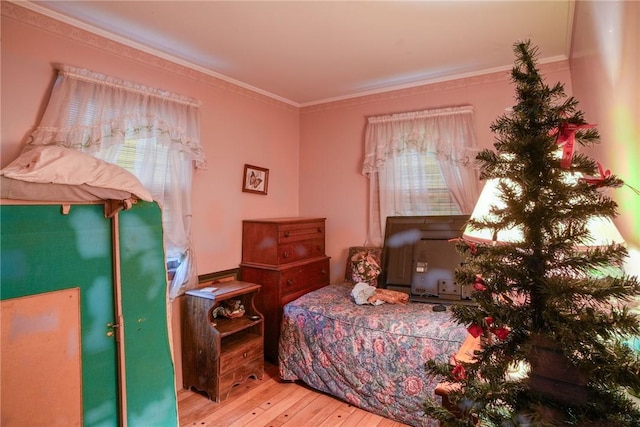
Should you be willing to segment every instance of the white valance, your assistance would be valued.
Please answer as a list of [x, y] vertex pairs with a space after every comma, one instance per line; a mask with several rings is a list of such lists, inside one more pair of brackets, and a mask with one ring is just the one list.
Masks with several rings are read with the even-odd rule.
[[127, 137], [146, 138], [159, 134], [169, 136], [161, 140], [173, 146], [169, 149], [179, 151], [193, 160], [196, 168], [205, 168], [206, 160], [200, 143], [199, 128], [199, 101], [184, 96], [126, 81], [95, 72], [66, 65], [58, 65], [58, 75], [47, 108], [39, 125], [32, 134], [29, 145], [59, 145], [77, 149], [93, 154], [114, 144], [122, 144]]
[[462, 106], [427, 110], [372, 117], [368, 118], [365, 140], [365, 156], [363, 164], [362, 173], [366, 175], [378, 170], [393, 155], [405, 151], [430, 152], [437, 154], [438, 160], [467, 165], [472, 165], [478, 152], [473, 125], [473, 106]]

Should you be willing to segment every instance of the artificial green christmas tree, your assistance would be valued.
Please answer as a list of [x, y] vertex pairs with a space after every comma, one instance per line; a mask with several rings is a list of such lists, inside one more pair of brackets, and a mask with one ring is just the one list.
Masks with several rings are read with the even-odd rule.
[[[517, 104], [492, 124], [491, 129], [496, 136], [494, 150], [484, 150], [477, 156], [481, 169], [481, 179], [497, 184], [499, 199], [487, 215], [469, 220], [468, 227], [475, 230], [488, 229], [496, 241], [474, 242], [464, 237], [456, 243], [466, 262], [455, 272], [458, 283], [473, 284], [475, 306], [457, 305], [452, 308], [453, 317], [483, 341], [472, 363], [427, 363], [427, 370], [456, 385], [449, 396], [464, 415], [459, 419], [431, 399], [427, 404], [427, 413], [449, 425], [512, 426], [585, 425], [640, 426], [640, 410], [629, 397], [629, 392], [640, 390], [640, 357], [624, 344], [624, 340], [640, 334], [640, 320], [624, 306], [640, 294], [640, 283], [636, 277], [625, 275], [621, 267], [627, 255], [626, 246], [613, 242], [594, 247], [589, 222], [595, 217], [611, 219], [617, 215], [617, 205], [603, 190], [624, 185], [619, 178], [603, 170], [599, 163], [579, 152], [573, 153], [573, 142], [586, 146], [600, 141], [597, 129], [586, 122], [573, 97], [566, 97], [562, 84], [546, 85], [536, 66], [537, 49], [526, 41], [514, 44], [516, 60], [511, 75], [516, 91]], [[505, 241], [495, 237], [510, 229], [520, 233], [518, 238]]]

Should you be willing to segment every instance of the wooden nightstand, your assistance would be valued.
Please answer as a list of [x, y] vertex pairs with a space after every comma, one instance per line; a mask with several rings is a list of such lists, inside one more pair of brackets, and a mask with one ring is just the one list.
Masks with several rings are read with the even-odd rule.
[[[260, 285], [244, 282], [235, 281], [213, 284], [218, 289], [205, 296], [187, 293], [185, 308], [183, 315], [182, 346], [183, 386], [187, 389], [193, 388], [207, 393], [210, 399], [219, 402], [227, 397], [232, 388], [250, 378], [261, 379], [264, 373], [264, 317], [254, 306], [254, 298], [260, 289]], [[236, 318], [214, 317], [214, 310], [224, 303], [231, 300], [239, 300], [245, 308], [244, 315]]]

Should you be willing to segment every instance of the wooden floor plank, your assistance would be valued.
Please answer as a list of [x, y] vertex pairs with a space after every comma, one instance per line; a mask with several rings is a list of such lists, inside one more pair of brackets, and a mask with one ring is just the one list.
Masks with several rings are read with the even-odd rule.
[[232, 401], [226, 401], [208, 415], [201, 419], [205, 426], [229, 426], [243, 416], [257, 408], [262, 404], [272, 395], [277, 393], [280, 385], [273, 381], [272, 384], [268, 384], [265, 388], [256, 388], [250, 396], [242, 396]]
[[302, 425], [302, 423], [314, 417], [317, 413], [321, 411], [326, 403], [326, 397], [322, 394], [313, 394], [308, 398], [306, 406], [288, 419], [283, 425], [288, 427]]
[[344, 421], [350, 418], [354, 413], [356, 408], [352, 406], [344, 406], [344, 404], [341, 404], [330, 414], [321, 422], [317, 424], [317, 427], [340, 427], [344, 426]]
[[273, 421], [284, 413], [288, 413], [289, 408], [299, 402], [304, 402], [313, 392], [309, 390], [303, 389], [296, 387], [292, 393], [292, 387], [285, 387], [278, 393], [268, 398], [268, 400], [259, 406], [260, 411], [252, 411], [241, 418], [230, 427], [239, 427], [247, 425], [263, 426], [267, 425], [271, 426], [282, 425], [282, 423], [277, 424]]
[[[382, 421], [382, 417], [380, 417], [376, 415], [371, 413], [367, 413], [356, 425], [356, 427], [377, 427], [379, 426], [381, 421]], [[401, 425], [403, 424], [398, 424]]]
[[296, 402], [289, 406], [286, 410], [281, 413], [277, 415], [277, 417], [269, 421], [267, 425], [271, 427], [280, 427], [286, 423], [299, 412], [305, 410], [306, 406], [307, 406], [309, 401], [317, 392], [305, 387], [300, 387], [298, 386], [295, 394], [302, 397], [296, 400]]
[[[297, 415], [288, 421], [284, 426], [286, 427], [290, 426], [293, 420], [297, 419], [306, 422], [306, 425], [311, 426], [317, 426], [327, 419], [339, 406], [344, 405], [344, 402], [325, 395], [323, 395], [316, 400], [319, 406], [314, 415], [310, 415], [309, 406], [305, 407], [304, 411], [300, 411]], [[311, 410], [315, 412], [315, 409]], [[295, 424], [300, 426], [301, 424]]]

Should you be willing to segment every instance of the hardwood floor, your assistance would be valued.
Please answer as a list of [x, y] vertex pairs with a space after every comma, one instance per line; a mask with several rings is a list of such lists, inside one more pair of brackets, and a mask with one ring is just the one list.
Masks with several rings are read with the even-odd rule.
[[249, 380], [234, 389], [228, 399], [220, 403], [211, 402], [205, 395], [184, 389], [177, 391], [178, 400], [180, 427], [229, 427], [233, 426], [262, 427], [299, 427], [404, 427], [405, 425], [362, 410], [331, 396], [314, 390], [300, 383], [280, 382], [276, 365], [265, 362], [265, 374], [262, 380]]

